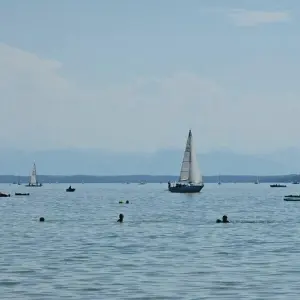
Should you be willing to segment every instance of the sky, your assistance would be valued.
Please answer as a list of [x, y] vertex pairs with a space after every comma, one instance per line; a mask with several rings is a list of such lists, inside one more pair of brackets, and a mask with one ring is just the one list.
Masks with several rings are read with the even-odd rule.
[[1, 147], [35, 150], [69, 148], [88, 148], [121, 151], [155, 151], [159, 149], [184, 147], [189, 129], [192, 129], [197, 151], [201, 153], [221, 149], [229, 149], [242, 153], [263, 153], [287, 147], [300, 147], [299, 131], [300, 99], [299, 73], [300, 69], [300, 23], [300, 2], [295, 0], [276, 1], [272, 0], [201, 0], [149, 0], [145, 1], [133, 0], [70, 0], [58, 1], [22, 0], [1, 0], [0, 5], [0, 129]]

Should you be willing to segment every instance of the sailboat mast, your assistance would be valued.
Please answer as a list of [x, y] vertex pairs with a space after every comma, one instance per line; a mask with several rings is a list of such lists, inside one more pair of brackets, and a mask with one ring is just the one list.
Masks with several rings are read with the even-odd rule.
[[189, 134], [189, 144], [190, 148], [189, 155], [189, 175], [188, 182], [191, 183], [192, 173], [192, 134], [190, 129]]

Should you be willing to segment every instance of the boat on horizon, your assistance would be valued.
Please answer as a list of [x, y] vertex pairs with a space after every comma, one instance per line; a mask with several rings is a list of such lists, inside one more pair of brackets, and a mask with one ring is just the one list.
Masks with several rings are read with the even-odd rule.
[[257, 176], [256, 181], [255, 180], [254, 184], [259, 184], [260, 183], [259, 178], [259, 176]]
[[28, 196], [31, 194], [29, 193], [20, 193], [16, 192], [15, 195], [16, 196]]
[[284, 197], [284, 201], [300, 201], [300, 195], [287, 195], [285, 196]]
[[42, 185], [42, 183], [39, 183], [37, 180], [36, 164], [34, 162], [32, 171], [29, 182], [26, 186], [27, 187], [41, 187]]
[[273, 184], [269, 186], [273, 188], [278, 187], [286, 187], [286, 185], [280, 184]]
[[17, 182], [15, 181], [11, 184], [17, 185], [21, 185], [20, 180], [20, 176], [18, 176], [18, 181]]
[[201, 175], [197, 160], [196, 153], [194, 146], [193, 137], [190, 129], [189, 132], [183, 157], [180, 174], [178, 182], [172, 184], [169, 180], [168, 185], [168, 190], [173, 193], [199, 193], [203, 189], [204, 185], [202, 175]]

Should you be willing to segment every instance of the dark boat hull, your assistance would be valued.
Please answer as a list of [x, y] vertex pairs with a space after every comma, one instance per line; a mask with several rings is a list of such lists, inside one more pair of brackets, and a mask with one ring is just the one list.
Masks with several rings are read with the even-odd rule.
[[24, 186], [29, 187], [42, 187], [42, 184], [33, 185], [29, 184]]
[[184, 185], [180, 186], [169, 186], [168, 189], [170, 192], [175, 193], [198, 193], [203, 189], [204, 185]]
[[288, 199], [284, 198], [284, 201], [288, 201], [297, 202], [298, 201], [299, 203], [300, 199]]
[[283, 188], [287, 186], [285, 185], [270, 185], [270, 187], [275, 188]]
[[300, 201], [300, 195], [287, 195], [285, 196], [284, 197], [284, 201]]
[[74, 192], [75, 190], [75, 188], [71, 188], [73, 189], [66, 189], [66, 192]]
[[28, 196], [31, 194], [27, 193], [15, 193], [15, 196]]
[[10, 194], [5, 194], [1, 193], [0, 196], [1, 197], [10, 197]]

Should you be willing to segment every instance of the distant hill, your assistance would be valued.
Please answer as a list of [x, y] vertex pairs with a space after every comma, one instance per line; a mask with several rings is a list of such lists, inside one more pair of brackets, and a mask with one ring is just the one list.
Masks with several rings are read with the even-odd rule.
[[[135, 175], [103, 176], [81, 175], [66, 176], [48, 175], [40, 175], [38, 178], [39, 181], [45, 184], [50, 183], [68, 183], [66, 184], [80, 183], [138, 183], [142, 181], [149, 183], [166, 183], [169, 181], [176, 181], [179, 176], [163, 175], [152, 176], [150, 175]], [[299, 175], [286, 175], [268, 176], [264, 176], [260, 177], [260, 182], [276, 183], [281, 182], [290, 182], [296, 180], [300, 181]], [[220, 177], [223, 183], [245, 183], [250, 182], [254, 183], [256, 176], [242, 175], [225, 175]], [[29, 176], [0, 175], [0, 183], [17, 183], [20, 179], [21, 184], [27, 184], [29, 180]], [[204, 183], [217, 183], [219, 176], [204, 176]]]
[[[0, 175], [10, 174], [15, 175], [29, 175], [31, 171], [33, 161], [36, 161], [38, 174], [61, 175], [85, 174], [101, 176], [118, 175], [132, 175], [137, 174], [160, 175], [170, 174], [177, 177], [179, 173], [183, 152], [183, 150], [161, 150], [154, 153], [124, 153], [112, 152], [101, 150], [81, 150], [75, 149], [55, 150], [28, 152], [12, 149], [0, 149]], [[263, 155], [252, 155], [240, 154], [228, 151], [218, 151], [200, 154], [198, 156], [199, 163], [202, 173], [207, 176], [220, 174], [233, 175], [239, 174], [254, 175], [269, 175], [299, 173], [300, 167], [300, 149], [285, 149], [285, 150]]]

